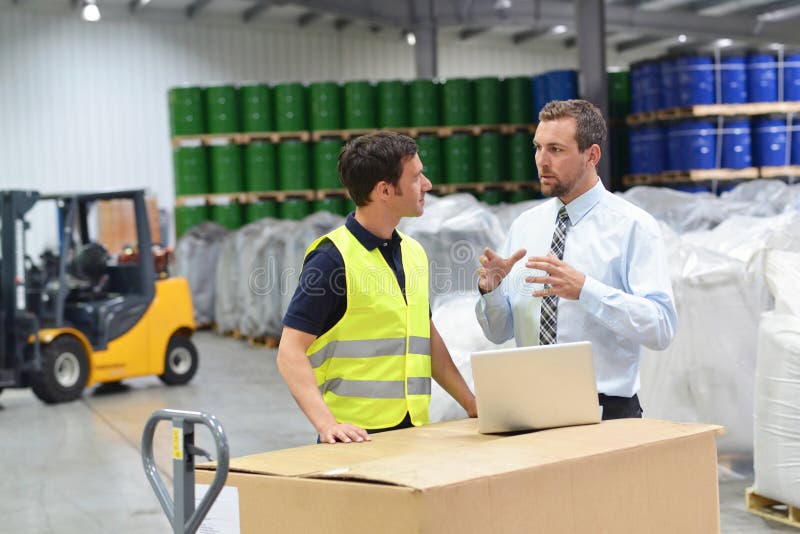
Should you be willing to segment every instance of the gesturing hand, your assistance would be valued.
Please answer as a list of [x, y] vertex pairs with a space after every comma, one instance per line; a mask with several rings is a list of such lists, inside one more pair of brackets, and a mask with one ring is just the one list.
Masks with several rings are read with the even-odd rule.
[[484, 249], [484, 253], [479, 259], [481, 266], [479, 270], [479, 287], [484, 292], [490, 292], [494, 290], [508, 274], [511, 270], [514, 264], [527, 254], [525, 249], [521, 249], [517, 251], [509, 258], [502, 258], [488, 247]]
[[578, 299], [585, 281], [585, 275], [581, 273], [565, 262], [550, 254], [546, 256], [535, 256], [528, 258], [525, 264], [527, 268], [543, 271], [548, 274], [544, 276], [532, 276], [526, 277], [526, 283], [536, 283], [550, 285], [541, 290], [533, 292], [533, 296], [540, 297], [554, 295], [567, 299], [574, 300]]

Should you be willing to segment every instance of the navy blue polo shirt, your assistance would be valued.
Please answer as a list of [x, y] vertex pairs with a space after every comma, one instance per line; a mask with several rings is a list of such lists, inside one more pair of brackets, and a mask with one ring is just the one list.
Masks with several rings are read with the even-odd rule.
[[[328, 331], [343, 317], [347, 307], [345, 268], [343, 257], [340, 252], [332, 242], [326, 240], [306, 257], [297, 287], [283, 321], [284, 325], [318, 337]], [[400, 243], [402, 239], [395, 229], [388, 240], [373, 235], [355, 219], [354, 214], [350, 212], [344, 225], [368, 251], [378, 248], [397, 278], [398, 283], [405, 298], [405, 276], [403, 267]]]

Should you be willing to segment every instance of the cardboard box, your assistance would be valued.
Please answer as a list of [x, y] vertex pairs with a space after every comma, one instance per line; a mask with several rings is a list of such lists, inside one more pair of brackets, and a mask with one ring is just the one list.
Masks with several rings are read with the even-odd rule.
[[[608, 421], [598, 424], [506, 436], [478, 435], [476, 419], [455, 421], [375, 435], [369, 443], [306, 446], [232, 459], [226, 486], [238, 487], [240, 522], [242, 533], [282, 532], [371, 533], [599, 533], [717, 533], [720, 528], [715, 436], [723, 431], [720, 426], [679, 423], [649, 419]], [[209, 484], [214, 476], [212, 464], [197, 467], [196, 482]]]

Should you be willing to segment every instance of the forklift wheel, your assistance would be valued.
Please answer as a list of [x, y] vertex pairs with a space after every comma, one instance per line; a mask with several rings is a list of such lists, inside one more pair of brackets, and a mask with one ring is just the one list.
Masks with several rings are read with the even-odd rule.
[[186, 335], [180, 334], [175, 334], [171, 338], [167, 348], [164, 371], [159, 377], [162, 382], [168, 385], [182, 385], [188, 383], [194, 375], [198, 367], [198, 357], [196, 348], [190, 339]]
[[80, 397], [88, 378], [89, 365], [85, 349], [79, 340], [72, 336], [64, 335], [58, 337], [42, 349], [42, 370], [32, 376], [31, 384], [34, 394], [42, 401], [49, 404], [71, 401]]

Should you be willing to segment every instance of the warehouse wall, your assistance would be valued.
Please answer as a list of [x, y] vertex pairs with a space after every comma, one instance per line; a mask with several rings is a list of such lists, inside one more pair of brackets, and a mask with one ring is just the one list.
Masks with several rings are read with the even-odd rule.
[[[50, 191], [145, 187], [157, 194], [161, 206], [171, 208], [173, 192], [166, 95], [168, 88], [179, 84], [255, 80], [274, 82], [294, 80], [413, 78], [414, 74], [413, 49], [389, 32], [374, 34], [318, 28], [303, 30], [291, 26], [273, 29], [245, 26], [241, 23], [175, 22], [137, 18], [124, 14], [91, 24], [80, 21], [76, 12], [39, 12], [0, 5], [0, 115], [5, 133], [0, 148], [2, 187], [24, 187]], [[517, 75], [575, 66], [575, 51], [540, 50], [541, 45], [513, 47], [499, 40], [465, 42], [443, 36], [440, 49], [441, 76]]]

